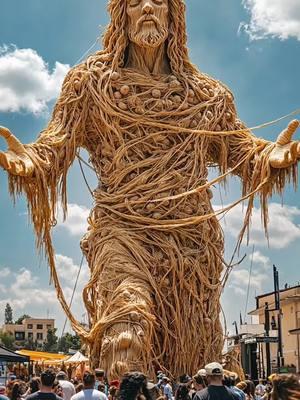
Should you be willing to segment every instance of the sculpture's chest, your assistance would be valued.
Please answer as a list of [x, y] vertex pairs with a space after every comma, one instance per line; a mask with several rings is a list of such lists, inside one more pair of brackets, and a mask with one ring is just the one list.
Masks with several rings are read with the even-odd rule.
[[189, 128], [196, 128], [204, 125], [212, 114], [208, 113], [203, 121], [203, 111], [207, 111], [208, 106], [205, 103], [207, 99], [214, 95], [213, 89], [208, 86], [202, 88], [205, 98], [187, 82], [180, 82], [174, 75], [150, 78], [129, 72], [122, 74], [114, 73], [107, 87], [107, 97], [111, 107], [111, 111], [120, 119], [120, 123], [126, 122], [131, 119], [137, 123], [143, 124], [148, 122], [148, 126], [151, 127], [151, 122], [158, 123], [157, 128], [160, 128], [159, 124], [166, 124]]

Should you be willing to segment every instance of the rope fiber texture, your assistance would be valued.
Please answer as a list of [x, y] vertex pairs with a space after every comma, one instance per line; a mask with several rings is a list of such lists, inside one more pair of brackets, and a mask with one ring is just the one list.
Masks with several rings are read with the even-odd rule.
[[[274, 192], [282, 192], [287, 181], [297, 182], [297, 166], [279, 170], [271, 170], [268, 159], [275, 144], [254, 136], [237, 117], [232, 94], [226, 86], [202, 73], [189, 61], [184, 17], [185, 9], [182, 0], [169, 0], [171, 18], [168, 53], [172, 75], [150, 76], [126, 67], [126, 50], [128, 43], [126, 32], [125, 1], [111, 0], [108, 5], [112, 20], [103, 39], [104, 49], [88, 57], [87, 61], [73, 68], [67, 76], [49, 124], [34, 143], [25, 146], [35, 166], [35, 174], [30, 178], [10, 175], [10, 190], [13, 195], [23, 192], [27, 196], [30, 214], [36, 231], [38, 248], [45, 250], [59, 300], [74, 329], [89, 347], [92, 366], [105, 368], [113, 378], [130, 369], [138, 369], [150, 373], [159, 368], [176, 377], [183, 371], [191, 374], [205, 363], [221, 358], [223, 335], [219, 317], [220, 311], [221, 277], [223, 266], [223, 234], [217, 218], [244, 200], [248, 200], [248, 206], [239, 242], [248, 230], [255, 197], [259, 196], [262, 208], [262, 219], [266, 230], [268, 219], [267, 199]], [[67, 173], [80, 147], [85, 148], [99, 180], [99, 187], [93, 192], [94, 206], [89, 219], [89, 230], [80, 243], [90, 268], [90, 279], [83, 292], [83, 299], [89, 315], [91, 330], [86, 330], [74, 317], [66, 301], [58, 279], [50, 230], [56, 224], [57, 204], [61, 200], [65, 217], [67, 213]], [[242, 185], [242, 196], [231, 205], [215, 212], [211, 205], [211, 185], [220, 183], [224, 184], [229, 173], [240, 177]], [[207, 182], [208, 166], [218, 166], [221, 175], [211, 182]]]

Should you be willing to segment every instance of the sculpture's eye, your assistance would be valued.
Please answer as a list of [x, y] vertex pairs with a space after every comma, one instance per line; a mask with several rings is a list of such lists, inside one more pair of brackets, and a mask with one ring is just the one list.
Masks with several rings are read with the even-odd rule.
[[162, 0], [153, 0], [153, 3], [158, 5], [162, 5], [164, 1]]
[[141, 2], [141, 0], [129, 0], [128, 4], [129, 4], [130, 7], [134, 7], [139, 5]]

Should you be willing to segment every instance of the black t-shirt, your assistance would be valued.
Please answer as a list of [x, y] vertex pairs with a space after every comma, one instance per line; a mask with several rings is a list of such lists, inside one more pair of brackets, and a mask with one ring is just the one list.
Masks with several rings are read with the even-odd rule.
[[30, 395], [25, 399], [28, 400], [63, 400], [62, 398], [58, 396], [54, 393], [37, 392], [35, 393]]
[[196, 393], [194, 400], [240, 400], [237, 394], [232, 391], [228, 388], [224, 386], [219, 386], [209, 385], [208, 387]]

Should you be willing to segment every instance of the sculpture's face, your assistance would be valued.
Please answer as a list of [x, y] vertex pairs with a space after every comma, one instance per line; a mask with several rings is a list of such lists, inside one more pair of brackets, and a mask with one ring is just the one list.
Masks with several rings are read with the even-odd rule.
[[168, 4], [168, 0], [127, 0], [128, 31], [129, 40], [141, 47], [146, 48], [154, 48], [159, 46], [166, 41], [168, 34], [168, 15], [169, 9]]

